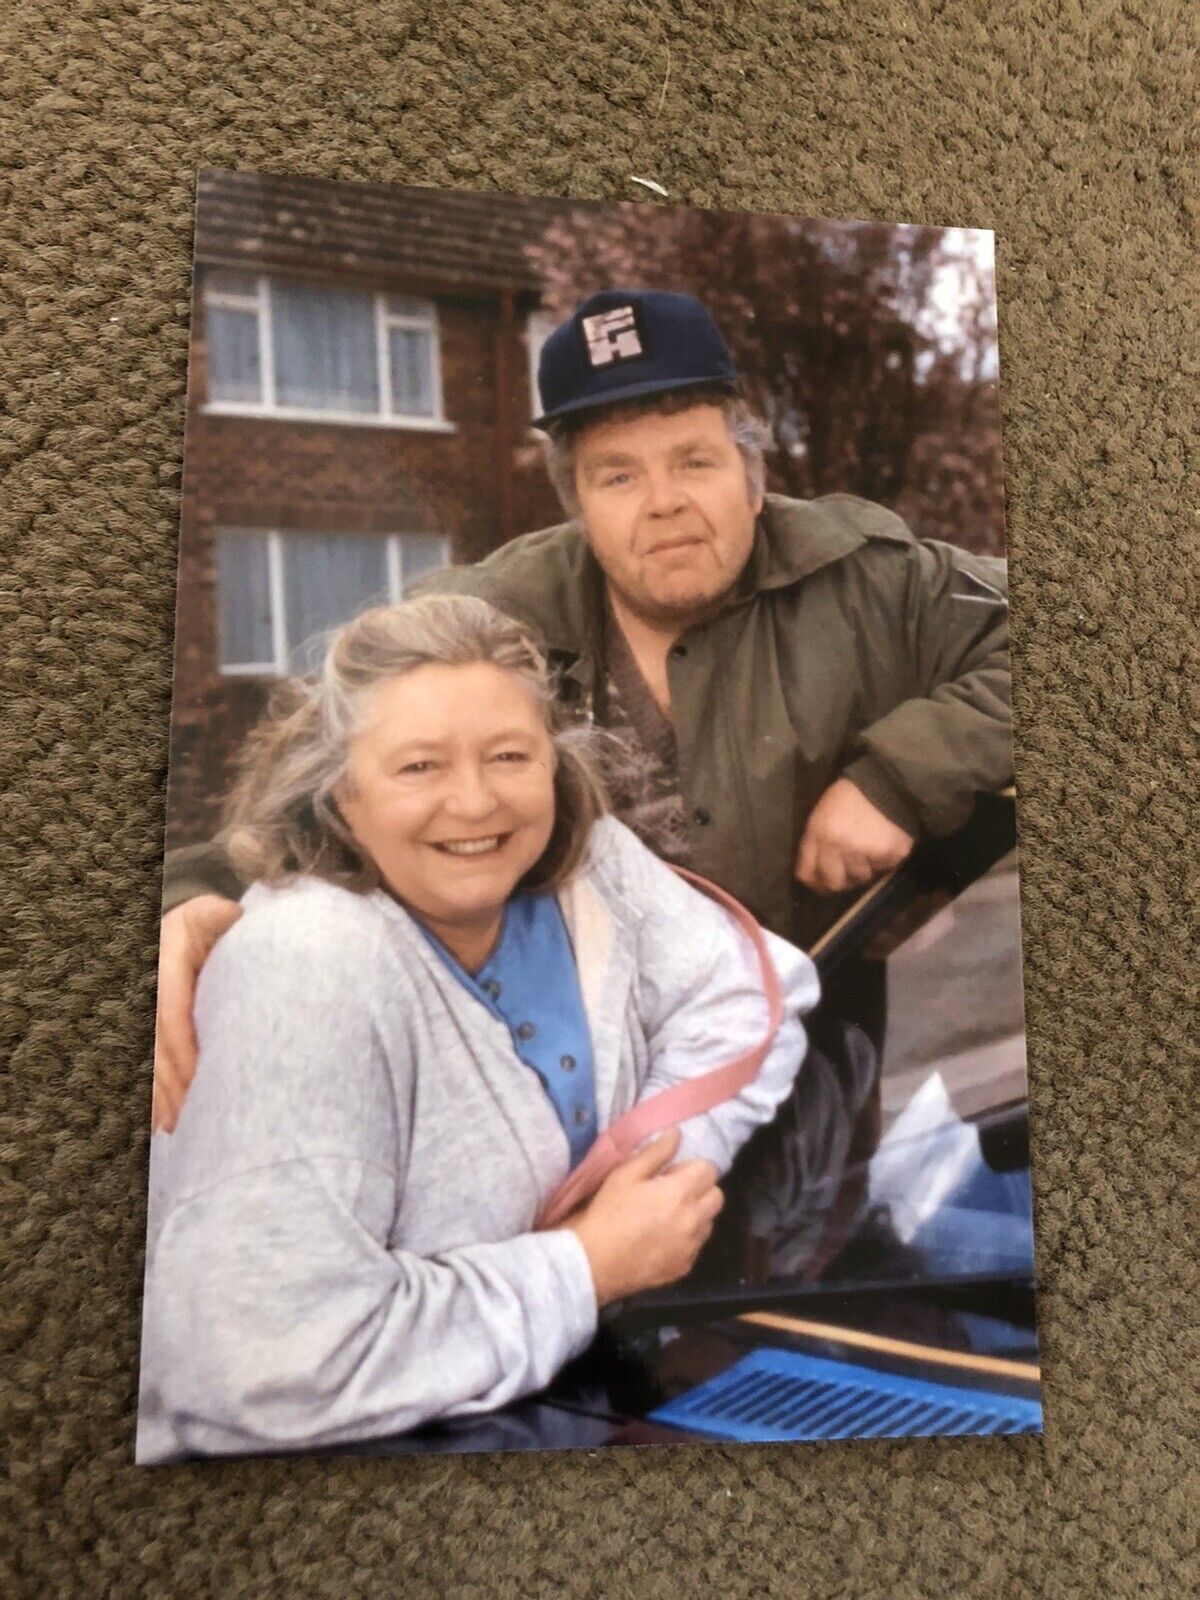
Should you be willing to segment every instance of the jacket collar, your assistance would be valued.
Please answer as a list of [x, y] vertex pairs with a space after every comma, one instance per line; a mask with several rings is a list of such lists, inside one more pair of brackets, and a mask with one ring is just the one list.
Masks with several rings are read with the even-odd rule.
[[[551, 652], [588, 662], [599, 659], [604, 609], [604, 576], [577, 523], [573, 520], [517, 541], [483, 564], [484, 570], [496, 561], [493, 577], [501, 592], [488, 587], [500, 605], [507, 599], [514, 613], [534, 624]], [[751, 554], [728, 604], [731, 609], [760, 594], [803, 581], [821, 569], [850, 556], [873, 538], [910, 545], [914, 538], [900, 517], [882, 507], [850, 495], [836, 494], [809, 501], [768, 494], [757, 522]]]
[[883, 507], [850, 495], [835, 494], [808, 501], [767, 494], [758, 522], [750, 558], [736, 589], [741, 599], [803, 581], [817, 571], [855, 553], [873, 538], [910, 545], [913, 537], [901, 519]]

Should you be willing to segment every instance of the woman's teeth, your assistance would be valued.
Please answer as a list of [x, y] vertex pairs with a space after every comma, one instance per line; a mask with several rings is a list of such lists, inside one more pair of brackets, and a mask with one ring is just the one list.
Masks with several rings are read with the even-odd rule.
[[447, 841], [439, 843], [436, 848], [448, 853], [456, 855], [476, 855], [491, 852], [499, 847], [502, 836], [493, 836], [485, 839], [465, 841]]

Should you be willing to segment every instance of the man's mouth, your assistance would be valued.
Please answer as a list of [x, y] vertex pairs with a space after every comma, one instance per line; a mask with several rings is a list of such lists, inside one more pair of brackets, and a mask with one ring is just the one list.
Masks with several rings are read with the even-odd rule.
[[695, 536], [678, 536], [657, 543], [651, 546], [647, 553], [652, 556], [668, 553], [702, 544], [703, 540]]
[[473, 839], [451, 840], [433, 842], [432, 847], [445, 854], [462, 857], [480, 856], [498, 852], [511, 836], [510, 832]]

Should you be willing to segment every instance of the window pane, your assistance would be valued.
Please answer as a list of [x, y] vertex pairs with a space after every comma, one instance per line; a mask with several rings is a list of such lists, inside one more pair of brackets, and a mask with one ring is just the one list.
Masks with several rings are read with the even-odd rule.
[[332, 290], [299, 284], [271, 282], [271, 296], [277, 405], [287, 407], [371, 414], [379, 411], [374, 304], [370, 293], [348, 290]]
[[323, 655], [324, 632], [346, 621], [371, 604], [387, 601], [386, 541], [383, 537], [355, 535], [288, 535], [283, 535], [283, 574], [289, 670], [303, 672], [313, 670]]
[[556, 324], [550, 316], [541, 312], [534, 312], [529, 316], [526, 326], [526, 337], [529, 360], [529, 381], [532, 407], [530, 416], [539, 416], [542, 410], [538, 380], [538, 370], [542, 348]]
[[393, 411], [399, 415], [430, 417], [434, 416], [433, 335], [430, 330], [391, 326], [389, 333]]
[[260, 532], [221, 531], [216, 540], [220, 662], [223, 667], [251, 665], [272, 666], [274, 653], [271, 614], [268, 550], [268, 534]]
[[449, 542], [444, 536], [407, 534], [399, 536], [401, 575], [402, 589], [406, 592], [410, 583], [421, 573], [446, 566], [450, 561]]
[[216, 401], [259, 403], [261, 399], [261, 384], [259, 354], [258, 317], [254, 312], [229, 309], [209, 304], [206, 309], [209, 370], [209, 398]]

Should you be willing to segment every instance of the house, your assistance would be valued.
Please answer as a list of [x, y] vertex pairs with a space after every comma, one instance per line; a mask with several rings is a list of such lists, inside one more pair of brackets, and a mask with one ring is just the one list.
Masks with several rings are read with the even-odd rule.
[[265, 705], [273, 679], [310, 662], [313, 639], [373, 601], [398, 597], [411, 577], [432, 566], [480, 558], [514, 535], [560, 517], [533, 432], [536, 356], [549, 325], [537, 312], [539, 286], [525, 249], [561, 210], [561, 201], [208, 171], [199, 177], [168, 812], [168, 845], [194, 842], [212, 831], [236, 747]]

